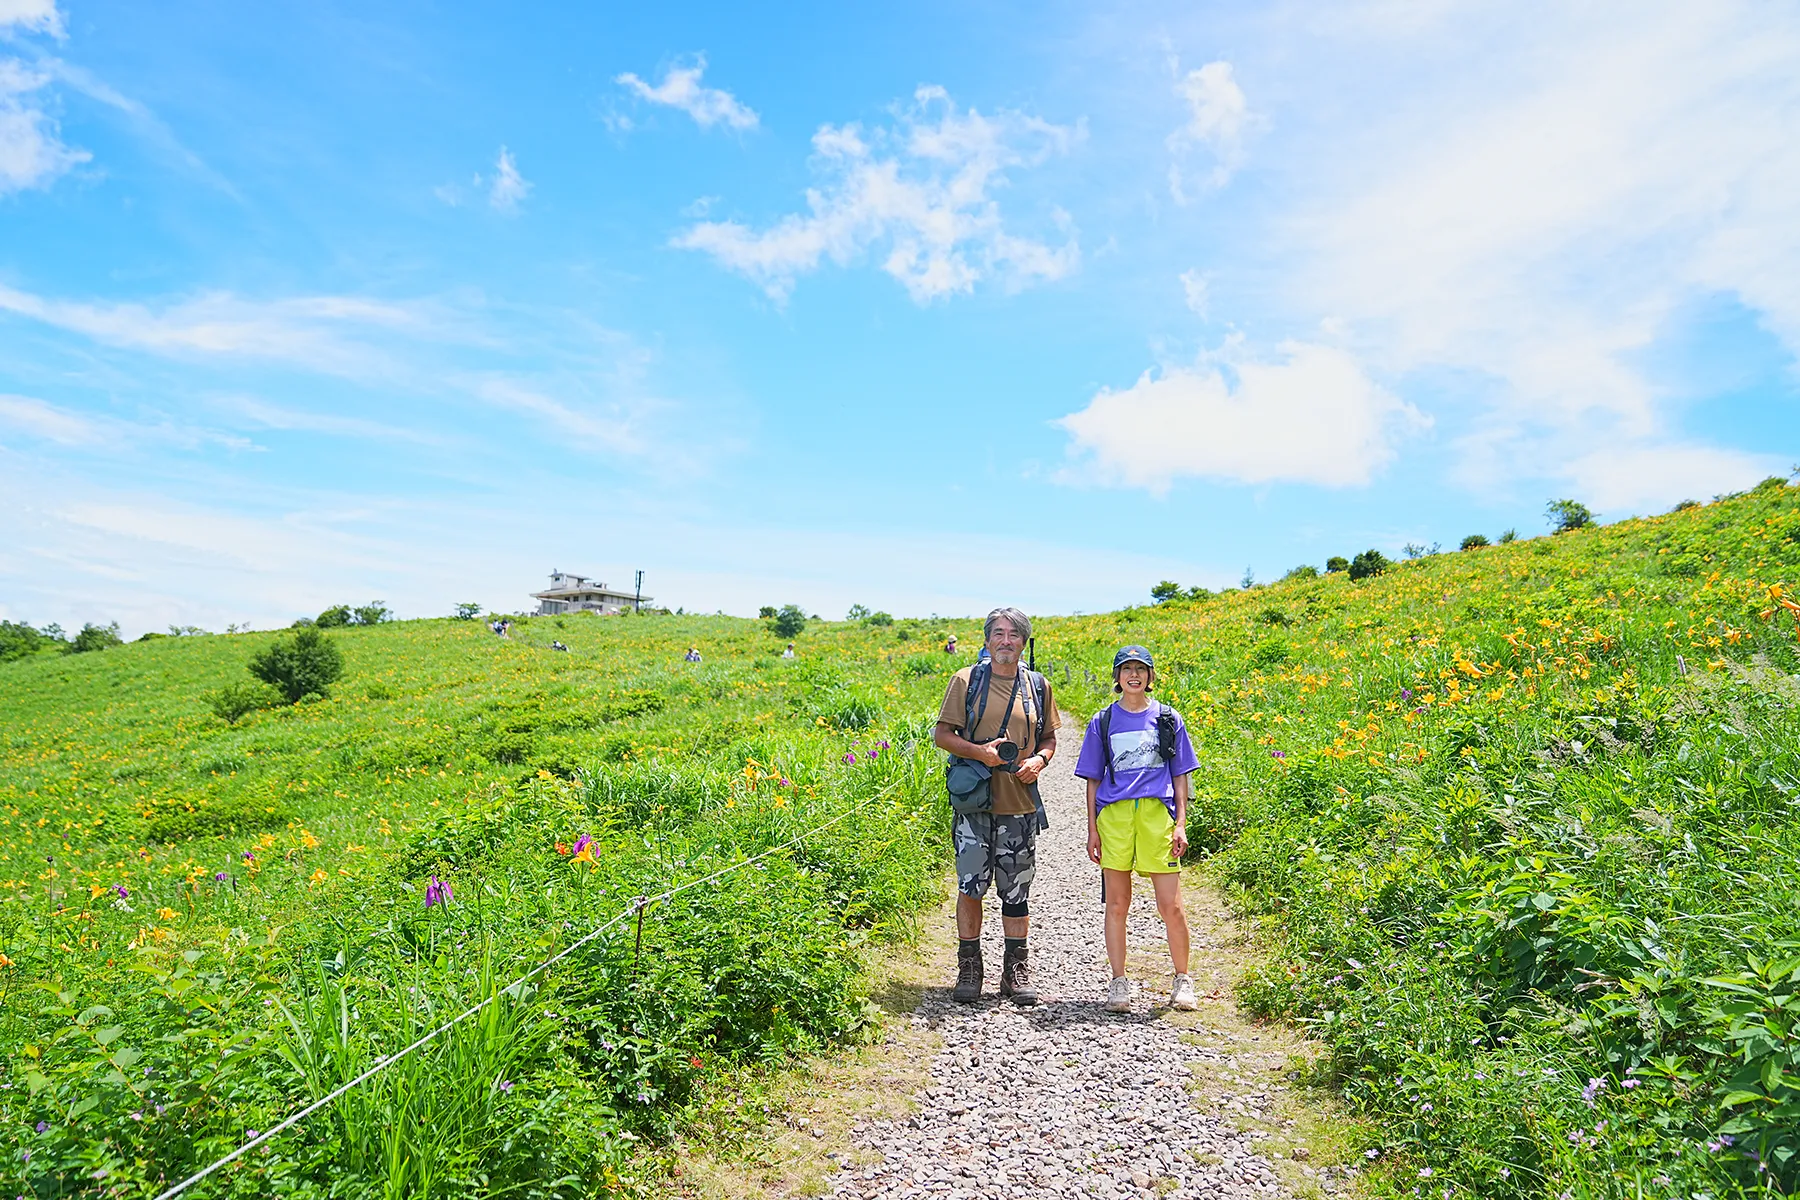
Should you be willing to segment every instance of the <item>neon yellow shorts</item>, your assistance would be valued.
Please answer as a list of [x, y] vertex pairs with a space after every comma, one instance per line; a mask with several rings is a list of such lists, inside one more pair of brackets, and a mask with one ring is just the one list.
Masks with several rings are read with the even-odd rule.
[[1102, 808], [1097, 815], [1097, 825], [1101, 840], [1101, 866], [1105, 869], [1131, 871], [1147, 874], [1178, 872], [1181, 865], [1172, 852], [1173, 819], [1161, 799], [1143, 798], [1116, 801]]

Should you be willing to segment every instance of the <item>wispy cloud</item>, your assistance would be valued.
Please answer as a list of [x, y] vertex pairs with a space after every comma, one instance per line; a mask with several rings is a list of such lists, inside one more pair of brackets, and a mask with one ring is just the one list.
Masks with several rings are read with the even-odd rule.
[[1204, 180], [1208, 187], [1222, 187], [1242, 162], [1243, 140], [1251, 118], [1247, 98], [1236, 80], [1232, 63], [1220, 59], [1181, 75], [1178, 67], [1174, 91], [1188, 106], [1187, 120], [1166, 139], [1170, 153], [1169, 186], [1172, 197], [1178, 204], [1187, 204], [1184, 182], [1184, 164], [1197, 147], [1209, 152], [1213, 163]]
[[232, 396], [220, 402], [224, 409], [263, 428], [287, 432], [315, 433], [344, 438], [439, 446], [446, 444], [449, 439], [430, 431], [400, 427], [357, 417], [285, 407], [247, 396]]
[[1012, 287], [1061, 278], [1076, 269], [1081, 258], [1072, 221], [1058, 209], [1052, 217], [1064, 239], [1056, 245], [1008, 231], [993, 193], [1007, 184], [1011, 170], [1032, 166], [1069, 149], [1083, 131], [1011, 112], [989, 118], [974, 110], [959, 110], [942, 88], [926, 86], [916, 92], [913, 106], [899, 113], [893, 128], [865, 131], [858, 125], [822, 126], [812, 139], [821, 186], [807, 191], [808, 212], [789, 215], [760, 233], [737, 221], [702, 221], [675, 238], [675, 246], [707, 252], [724, 266], [748, 276], [778, 300], [786, 298], [799, 275], [816, 270], [825, 259], [844, 266], [872, 249], [885, 251], [881, 265], [920, 303], [971, 290], [978, 282], [996, 277]]
[[731, 129], [746, 130], [757, 128], [759, 121], [758, 114], [740, 102], [729, 91], [705, 86], [700, 82], [706, 66], [706, 57], [701, 53], [692, 66], [670, 66], [660, 83], [652, 86], [634, 73], [627, 72], [616, 77], [615, 81], [646, 102], [672, 107], [687, 113], [702, 129], [721, 124]]
[[0, 0], [0, 33], [14, 29], [26, 32], [42, 33], [60, 39], [66, 36], [62, 18], [54, 0]]
[[1192, 366], [1175, 366], [1155, 375], [1149, 372], [1124, 390], [1101, 389], [1084, 409], [1056, 421], [1071, 437], [1072, 462], [1060, 476], [1065, 482], [1092, 481], [1141, 488], [1160, 494], [1179, 478], [1193, 477], [1248, 484], [1295, 482], [1340, 487], [1367, 484], [1394, 456], [1398, 439], [1427, 426], [1430, 419], [1371, 380], [1352, 356], [1332, 346], [1285, 342], [1274, 360], [1253, 359], [1237, 339]]
[[494, 173], [488, 186], [488, 204], [495, 210], [508, 213], [514, 212], [532, 189], [532, 185], [522, 177], [509, 150], [502, 145], [497, 158]]
[[0, 445], [9, 440], [5, 433], [31, 440], [49, 442], [63, 447], [124, 452], [172, 445], [191, 449], [210, 444], [240, 450], [256, 448], [246, 438], [222, 432], [168, 421], [130, 421], [103, 414], [84, 413], [61, 407], [34, 397], [0, 393]]
[[51, 80], [51, 75], [16, 58], [0, 58], [0, 195], [48, 185], [74, 167], [91, 159], [89, 152], [71, 147], [62, 142], [57, 124], [39, 101], [39, 93]]

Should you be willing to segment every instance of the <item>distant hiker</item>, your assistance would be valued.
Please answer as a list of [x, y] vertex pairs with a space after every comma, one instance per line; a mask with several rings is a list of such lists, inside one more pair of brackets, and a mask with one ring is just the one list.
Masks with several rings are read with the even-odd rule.
[[557, 651], [568, 652], [569, 648], [558, 640], [553, 640], [551, 644], [551, 649]]
[[999, 992], [1021, 1005], [1036, 1004], [1037, 993], [1031, 982], [1028, 953], [1030, 884], [1035, 874], [1035, 841], [1046, 822], [1035, 782], [1055, 756], [1059, 717], [1048, 680], [1019, 662], [1031, 633], [1029, 619], [1016, 608], [996, 608], [984, 620], [987, 659], [955, 673], [943, 698], [933, 742], [952, 756], [946, 778], [954, 815], [952, 829], [957, 877], [958, 972], [953, 998], [965, 1004], [979, 999], [985, 975], [980, 942], [984, 896], [991, 883], [999, 893], [1005, 946]]
[[792, 660], [796, 658], [794, 643], [789, 642], [781, 656], [783, 660]]
[[957, 637], [953, 634], [948, 637], [944, 647], [944, 652], [948, 655], [954, 655], [957, 653], [958, 645]]
[[1102, 867], [1105, 899], [1104, 936], [1112, 977], [1105, 1008], [1126, 1013], [1131, 1007], [1131, 985], [1125, 974], [1128, 914], [1132, 899], [1133, 871], [1151, 877], [1158, 909], [1165, 925], [1174, 973], [1169, 1005], [1188, 1012], [1199, 1007], [1189, 973], [1190, 936], [1182, 900], [1180, 860], [1187, 848], [1185, 829], [1191, 774], [1198, 764], [1180, 713], [1150, 697], [1155, 678], [1152, 655], [1143, 647], [1132, 644], [1115, 655], [1113, 674], [1119, 699], [1090, 719], [1074, 772], [1087, 781], [1089, 858]]
[[684, 661], [698, 663], [702, 662], [702, 656], [696, 647], [690, 646], [684, 655]]

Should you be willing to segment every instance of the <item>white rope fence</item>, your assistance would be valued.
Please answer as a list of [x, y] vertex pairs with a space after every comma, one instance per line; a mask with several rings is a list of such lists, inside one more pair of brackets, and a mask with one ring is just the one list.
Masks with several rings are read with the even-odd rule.
[[[629, 917], [691, 888], [708, 883], [787, 849], [845, 819], [857, 808], [848, 808], [839, 815], [795, 836], [791, 840], [707, 875], [669, 889], [654, 896], [637, 896], [630, 906], [517, 979], [426, 1034], [393, 1055], [377, 1060], [374, 1066], [189, 1177], [160, 1193], [154, 1200], [169, 1200], [292, 1126], [487, 1007], [502, 994], [516, 994], [519, 987]], [[891, 784], [873, 797], [877, 799], [895, 786]]]

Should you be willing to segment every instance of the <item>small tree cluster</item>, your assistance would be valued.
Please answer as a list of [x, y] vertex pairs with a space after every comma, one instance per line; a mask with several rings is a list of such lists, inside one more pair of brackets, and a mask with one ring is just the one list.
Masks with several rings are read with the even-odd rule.
[[1548, 502], [1546, 506], [1546, 515], [1553, 532], [1557, 534], [1570, 532], [1591, 526], [1595, 523], [1597, 515], [1581, 503], [1571, 499], [1560, 499]]
[[775, 615], [769, 629], [778, 637], [789, 639], [796, 637], [806, 628], [807, 620], [804, 610], [794, 604], [783, 605]]
[[1164, 580], [1153, 586], [1150, 590], [1151, 597], [1157, 604], [1165, 604], [1173, 601], [1184, 600], [1192, 602], [1203, 601], [1214, 595], [1209, 589], [1198, 585], [1186, 588], [1174, 581]]
[[474, 602], [464, 602], [456, 604], [454, 618], [461, 620], [473, 620], [481, 614], [483, 606]]
[[776, 607], [771, 605], [764, 605], [759, 608], [758, 613], [758, 619], [771, 620], [776, 618], [778, 611]]
[[64, 647], [64, 653], [80, 653], [105, 650], [123, 644], [118, 623], [113, 622], [105, 626], [88, 623]]
[[[391, 618], [391, 612], [383, 602], [372, 601], [365, 605], [354, 607], [342, 604], [332, 606], [321, 612], [310, 624], [325, 629], [346, 627], [351, 625], [370, 626], [382, 623]], [[479, 606], [458, 605], [459, 615], [464, 608], [473, 608], [479, 610]], [[310, 623], [303, 619], [295, 623], [297, 627]]]
[[1393, 564], [1379, 550], [1371, 548], [1356, 555], [1348, 564], [1348, 573], [1351, 580], [1356, 581], [1377, 576], [1385, 572]]
[[1283, 582], [1313, 579], [1319, 577], [1320, 571], [1311, 564], [1300, 564], [1286, 572], [1281, 578]]
[[1351, 565], [1349, 560], [1342, 556], [1331, 556], [1326, 560], [1325, 569], [1327, 574], [1347, 572]]
[[288, 703], [296, 703], [308, 695], [327, 696], [329, 686], [343, 674], [342, 651], [322, 632], [315, 627], [299, 629], [289, 638], [280, 638], [252, 657], [247, 666], [251, 674], [277, 690]]
[[39, 630], [26, 623], [0, 620], [0, 662], [10, 661], [32, 655], [52, 645], [63, 641], [61, 627], [53, 624]]
[[1480, 533], [1474, 533], [1464, 537], [1461, 541], [1459, 548], [1463, 552], [1487, 547], [1491, 544], [1488, 538]]

